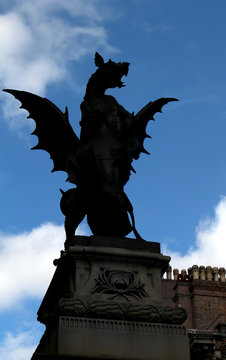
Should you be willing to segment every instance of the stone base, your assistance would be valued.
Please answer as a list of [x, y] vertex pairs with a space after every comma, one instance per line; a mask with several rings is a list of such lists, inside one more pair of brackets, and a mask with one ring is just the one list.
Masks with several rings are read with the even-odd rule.
[[[55, 334], [56, 339], [48, 339], [48, 334], [45, 334], [36, 353], [31, 360], [43, 359], [43, 357], [39, 357], [40, 352], [44, 355], [46, 344], [57, 344], [57, 355], [66, 359], [68, 355], [71, 358], [84, 358], [124, 360], [189, 360], [189, 348], [186, 330], [183, 326], [162, 324], [156, 324], [144, 322], [134, 322], [86, 318], [80, 318], [60, 316], [58, 324], [58, 330]], [[46, 354], [46, 359], [52, 358]]]
[[186, 318], [186, 311], [181, 308], [171, 308], [164, 306], [161, 295], [161, 277], [168, 267], [170, 258], [161, 254], [159, 244], [135, 239], [126, 239], [98, 237], [94, 236], [88, 237], [77, 236], [67, 247], [59, 260], [54, 263], [58, 266], [38, 312], [38, 320], [46, 325], [46, 330], [34, 355], [31, 360], [46, 359], [71, 359], [154, 360], [189, 360], [189, 347], [186, 329], [181, 325]]

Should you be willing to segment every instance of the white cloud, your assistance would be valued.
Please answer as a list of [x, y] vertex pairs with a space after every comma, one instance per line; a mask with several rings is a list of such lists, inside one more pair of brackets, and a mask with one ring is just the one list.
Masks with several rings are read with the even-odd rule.
[[38, 342], [40, 338], [41, 334], [37, 329], [37, 327], [32, 327], [31, 325], [31, 330], [22, 332], [14, 335], [9, 332], [4, 334], [4, 335], [0, 342], [0, 360], [26, 360], [30, 359], [37, 346]]
[[[108, 44], [106, 31], [102, 24], [104, 16], [108, 13], [104, 11], [104, 2], [95, 0], [91, 1], [83, 0], [38, 0], [34, 1], [26, 0], [16, 0], [7, 3], [7, 10], [4, 14], [0, 15], [0, 33], [5, 35], [0, 37], [0, 83], [2, 88], [9, 88], [22, 89], [44, 95], [47, 86], [53, 83], [67, 78], [68, 74], [68, 67], [71, 61], [78, 61], [86, 54], [93, 54], [98, 48], [105, 49], [108, 53], [115, 50]], [[9, 120], [12, 128], [16, 127], [13, 118], [14, 118], [16, 105], [7, 94], [1, 94], [0, 97], [5, 103], [3, 109], [5, 117]], [[19, 122], [22, 127], [24, 122]], [[102, 11], [99, 9], [100, 4]]]
[[178, 252], [172, 252], [165, 244], [163, 247], [163, 252], [168, 255], [172, 258], [171, 262], [171, 266], [180, 270], [187, 269], [193, 265], [215, 266], [220, 267], [226, 267], [225, 252], [226, 254], [226, 197], [222, 197], [220, 201], [217, 205], [215, 209], [215, 213], [213, 218], [207, 218], [200, 221], [197, 227], [196, 232], [196, 240], [193, 248], [189, 249], [189, 250], [184, 256]]
[[[16, 306], [24, 299], [28, 297], [42, 297], [47, 289], [55, 268], [52, 261], [56, 258], [59, 258], [65, 239], [65, 234], [63, 226], [47, 223], [31, 231], [16, 235], [10, 235], [0, 234], [0, 311], [6, 310]], [[84, 234], [81, 226], [77, 233]]]

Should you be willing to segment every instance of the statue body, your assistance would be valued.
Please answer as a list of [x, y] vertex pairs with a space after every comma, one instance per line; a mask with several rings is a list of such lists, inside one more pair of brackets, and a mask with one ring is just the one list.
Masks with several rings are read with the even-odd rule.
[[38, 136], [39, 142], [34, 148], [48, 151], [54, 163], [53, 171], [62, 170], [68, 172], [68, 181], [76, 185], [77, 187], [64, 192], [62, 190], [61, 209], [65, 217], [65, 226], [67, 241], [73, 238], [78, 226], [86, 215], [89, 226], [94, 235], [124, 237], [133, 230], [136, 238], [140, 238], [135, 226], [133, 207], [124, 191], [124, 186], [129, 179], [131, 171], [134, 171], [131, 164], [134, 159], [138, 159], [141, 152], [149, 153], [143, 147], [144, 138], [148, 137], [145, 131], [148, 121], [153, 119], [154, 114], [161, 111], [162, 106], [177, 99], [171, 98], [161, 98], [148, 104], [135, 115], [130, 113], [119, 104], [114, 97], [105, 94], [106, 89], [125, 86], [121, 80], [122, 76], [128, 76], [129, 62], [117, 63], [110, 60], [105, 63], [102, 57], [96, 52], [95, 63], [98, 69], [91, 77], [88, 82], [84, 99], [81, 105], [81, 127], [80, 140], [74, 133], [68, 120], [68, 112], [63, 113], [52, 103], [48, 100], [27, 92], [15, 90], [4, 90], [15, 96], [22, 103], [22, 107], [28, 110], [30, 116], [36, 121], [36, 130], [32, 133]]

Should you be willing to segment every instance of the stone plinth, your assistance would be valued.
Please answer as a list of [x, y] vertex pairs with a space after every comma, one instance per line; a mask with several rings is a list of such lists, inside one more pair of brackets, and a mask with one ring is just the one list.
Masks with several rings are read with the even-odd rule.
[[161, 254], [159, 244], [133, 239], [123, 239], [100, 237], [86, 237], [76, 236], [73, 241], [62, 254], [61, 258], [56, 261], [57, 269], [38, 312], [38, 320], [46, 325], [46, 330], [34, 355], [31, 360], [58, 358], [80, 358], [140, 360], [176, 360], [189, 360], [189, 351], [186, 330], [181, 325], [187, 317], [184, 308], [171, 308], [164, 306], [161, 296], [161, 276], [167, 270], [170, 258]]

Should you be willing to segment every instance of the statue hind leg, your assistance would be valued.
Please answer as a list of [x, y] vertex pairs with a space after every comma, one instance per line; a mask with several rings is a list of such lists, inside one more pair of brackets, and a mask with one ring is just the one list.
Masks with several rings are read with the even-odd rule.
[[84, 192], [78, 187], [74, 189], [70, 189], [64, 193], [61, 189], [62, 196], [60, 204], [60, 207], [62, 212], [65, 216], [65, 223], [64, 223], [66, 235], [65, 248], [68, 246], [73, 239], [77, 228], [84, 218], [87, 212], [86, 211], [86, 207], [85, 203], [86, 203], [83, 193]]

